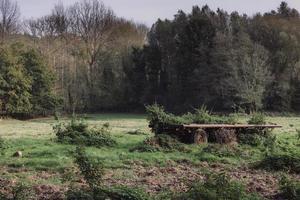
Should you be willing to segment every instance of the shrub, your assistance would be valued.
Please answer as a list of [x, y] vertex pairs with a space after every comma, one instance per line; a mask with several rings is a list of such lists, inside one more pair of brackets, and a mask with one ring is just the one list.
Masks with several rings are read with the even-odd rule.
[[[235, 116], [234, 115], [228, 116], [221, 116], [213, 115], [209, 112], [205, 106], [203, 106], [199, 109], [195, 109], [195, 114], [190, 114], [189, 118], [190, 117], [192, 121], [192, 123], [205, 124], [236, 124], [237, 122], [237, 120]], [[186, 116], [188, 116], [187, 114]]]
[[240, 144], [245, 144], [253, 146], [258, 146], [262, 144], [263, 144], [263, 139], [264, 141], [263, 137], [257, 134], [253, 133], [254, 134], [248, 133], [240, 133], [242, 134], [238, 134], [238, 140]]
[[300, 182], [298, 181], [294, 181], [290, 180], [286, 177], [283, 177], [280, 182], [280, 192], [281, 190], [280, 196], [285, 199], [294, 200], [299, 200], [300, 198]]
[[208, 153], [212, 154], [221, 158], [224, 157], [234, 157], [243, 155], [243, 151], [237, 147], [236, 146], [232, 146], [217, 144], [210, 144], [202, 150], [204, 153]]
[[147, 133], [146, 133], [141, 130], [137, 129], [137, 130], [127, 132], [127, 134], [134, 135], [147, 135]]
[[112, 187], [103, 189], [99, 189], [96, 191], [95, 192], [95, 199], [99, 199], [104, 198], [102, 199], [121, 200], [147, 200], [149, 199], [149, 195], [148, 195], [141, 190], [137, 189], [135, 189], [123, 186], [118, 186], [116, 187]]
[[8, 147], [6, 141], [2, 138], [0, 136], [0, 153], [2, 156], [5, 152], [5, 151]]
[[84, 179], [88, 184], [89, 188], [77, 188], [69, 187], [71, 188], [66, 195], [66, 199], [71, 200], [104, 200], [108, 199], [113, 200], [147, 200], [148, 196], [143, 191], [122, 186], [116, 186], [118, 187], [113, 186], [108, 188], [102, 185], [104, 172], [103, 164], [98, 162], [98, 163], [92, 160], [87, 156], [83, 147], [77, 147], [75, 154], [75, 162], [78, 166], [80, 171], [84, 178]]
[[179, 117], [172, 114], [166, 113], [163, 107], [156, 104], [152, 105], [146, 106], [146, 110], [148, 114], [149, 125], [154, 133], [156, 134], [160, 134], [162, 131], [162, 127], [167, 124], [170, 125], [191, 124], [189, 123], [193, 122], [186, 117]]
[[300, 129], [295, 130], [297, 131], [297, 138], [299, 142], [300, 140]]
[[161, 151], [161, 149], [159, 147], [155, 146], [153, 146], [147, 143], [147, 139], [148, 140], [147, 138], [145, 141], [130, 149], [129, 151], [132, 152], [149, 152], [149, 153]]
[[251, 117], [248, 121], [248, 124], [262, 125], [266, 124], [266, 122], [265, 115], [262, 113], [253, 113]]
[[66, 199], [69, 200], [121, 200], [147, 200], [149, 199], [149, 195], [138, 189], [129, 188], [124, 186], [119, 187], [115, 187], [114, 186], [107, 188], [108, 187], [95, 188], [92, 190], [86, 188], [76, 189], [69, 190], [66, 195]]
[[182, 199], [197, 200], [201, 199], [210, 200], [228, 200], [226, 199], [235, 200], [241, 200], [239, 199], [248, 200], [256, 200], [261, 199], [258, 195], [254, 194], [249, 194], [246, 190], [244, 186], [238, 182], [232, 181], [226, 176], [222, 174], [220, 175], [209, 175], [206, 181], [199, 183], [197, 183], [191, 187], [189, 191], [185, 193], [184, 194], [174, 198], [175, 200], [178, 199], [178, 200]]
[[105, 124], [99, 129], [90, 129], [88, 128], [88, 124], [86, 123], [82, 120], [72, 119], [70, 123], [64, 124], [66, 123], [60, 123], [56, 124], [53, 128], [59, 142], [63, 143], [76, 144], [82, 145], [99, 147], [108, 146], [114, 146], [116, 143], [116, 141], [112, 139], [110, 134], [109, 131], [109, 124]]
[[269, 170], [282, 171], [287, 171], [295, 173], [300, 173], [300, 156], [295, 154], [296, 153], [282, 154], [278, 154], [275, 153], [268, 155], [261, 161], [254, 166], [257, 168], [261, 168]]
[[235, 124], [237, 121], [235, 117], [233, 116], [228, 117], [222, 116], [212, 115], [203, 105], [200, 109], [196, 109], [194, 113], [188, 113], [181, 116], [176, 116], [172, 114], [165, 112], [164, 108], [163, 107], [156, 104], [152, 105], [146, 106], [146, 110], [148, 114], [149, 125], [152, 129], [152, 131], [156, 134], [162, 134], [163, 132], [163, 127], [166, 125], [178, 125], [195, 123], [204, 124]]
[[234, 129], [230, 129], [222, 128], [212, 131], [209, 135], [209, 141], [221, 144], [230, 144], [235, 143], [237, 142], [237, 138], [236, 131]]
[[169, 152], [176, 151], [187, 152], [188, 150], [184, 145], [183, 143], [179, 142], [177, 138], [169, 136], [170, 135], [167, 135], [161, 134], [150, 138], [148, 138], [141, 144], [136, 147], [130, 150], [131, 152], [135, 151], [140, 152], [155, 152], [160, 151]]
[[254, 128], [250, 128], [252, 129], [242, 130], [244, 131], [239, 131], [239, 134], [237, 135], [239, 143], [253, 146], [257, 146], [270, 142], [274, 142], [276, 141], [276, 137], [272, 134], [272, 132], [266, 129]]
[[102, 181], [102, 178], [104, 174], [103, 164], [102, 163], [98, 163], [92, 160], [88, 157], [87, 156], [83, 147], [78, 147], [76, 148], [75, 157], [75, 162], [78, 166], [82, 175], [91, 188], [94, 188], [100, 186]]

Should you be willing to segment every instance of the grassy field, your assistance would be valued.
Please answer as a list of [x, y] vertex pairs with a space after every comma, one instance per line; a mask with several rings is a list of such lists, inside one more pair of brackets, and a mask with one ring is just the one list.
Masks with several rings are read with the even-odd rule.
[[[91, 147], [87, 149], [88, 154], [98, 160], [104, 162], [106, 171], [105, 184], [110, 185], [118, 184], [133, 187], [137, 186], [154, 196], [161, 197], [169, 193], [185, 191], [194, 180], [200, 179], [207, 173], [226, 173], [231, 177], [244, 183], [250, 191], [255, 191], [268, 199], [278, 191], [278, 181], [284, 172], [270, 172], [252, 168], [253, 163], [257, 162], [265, 156], [264, 148], [260, 147], [255, 148], [245, 145], [225, 148], [221, 148], [222, 152], [214, 152], [202, 151], [208, 145], [186, 145], [188, 152], [161, 152], [149, 153], [131, 152], [130, 150], [152, 135], [148, 126], [146, 116], [129, 114], [99, 114], [97, 115], [86, 115], [85, 117], [89, 125], [96, 127], [108, 122], [110, 124], [112, 136], [118, 142], [116, 147], [95, 148]], [[0, 120], [0, 137], [4, 139], [7, 147], [0, 158], [0, 186], [3, 179], [15, 182], [25, 182], [40, 188], [40, 193], [59, 192], [63, 193], [66, 189], [66, 178], [69, 172], [76, 169], [73, 163], [73, 153], [76, 146], [57, 143], [52, 128], [56, 121], [52, 118], [43, 118], [26, 121], [6, 120]], [[269, 117], [268, 122], [279, 124], [284, 127], [274, 131], [278, 139], [277, 144], [281, 151], [300, 153], [300, 144], [296, 130], [300, 128], [300, 117]], [[139, 130], [145, 134], [133, 135], [127, 132]], [[19, 158], [11, 156], [17, 151], [21, 151], [23, 155]], [[288, 174], [291, 178], [300, 179], [298, 174]], [[240, 122], [246, 121], [246, 117], [241, 117]]]

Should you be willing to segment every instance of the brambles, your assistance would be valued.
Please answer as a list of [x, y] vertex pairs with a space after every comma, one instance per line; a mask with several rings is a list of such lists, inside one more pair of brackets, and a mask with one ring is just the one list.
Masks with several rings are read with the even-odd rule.
[[139, 129], [136, 130], [126, 132], [128, 133], [126, 134], [135, 135], [146, 135], [148, 134]]
[[219, 144], [210, 144], [202, 150], [203, 152], [208, 153], [215, 155], [219, 157], [234, 157], [241, 156], [243, 155], [243, 151], [236, 146], [223, 145]]
[[158, 105], [159, 104], [155, 104], [151, 105], [145, 106], [148, 114], [149, 125], [152, 129], [152, 131], [156, 134], [162, 134], [163, 132], [163, 126], [168, 125], [175, 125], [190, 124], [194, 123], [207, 124], [234, 124], [238, 122], [234, 116], [225, 117], [227, 116], [222, 116], [212, 115], [204, 106], [199, 109], [195, 109], [195, 113], [188, 113], [181, 116], [176, 116], [173, 114], [165, 112], [165, 111], [163, 107]]
[[149, 125], [151, 128], [153, 133], [157, 134], [161, 134], [163, 126], [162, 128], [162, 126], [167, 124], [170, 125], [174, 125], [187, 124], [191, 123], [191, 119], [190, 121], [186, 116], [184, 117], [179, 117], [172, 114], [166, 113], [163, 107], [158, 105], [159, 104], [156, 104], [152, 105], [146, 106], [146, 110], [148, 114]]
[[84, 178], [91, 188], [94, 188], [100, 186], [102, 181], [102, 178], [104, 174], [103, 166], [102, 163], [97, 163], [89, 158], [87, 156], [83, 147], [78, 147], [76, 148], [75, 157], [75, 162], [78, 166], [82, 175], [84, 176]]
[[285, 199], [294, 200], [299, 200], [300, 198], [300, 182], [298, 181], [289, 180], [287, 177], [283, 177], [280, 182], [280, 192], [281, 190], [280, 196]]
[[89, 188], [72, 188], [68, 191], [66, 195], [68, 200], [104, 200], [108, 199], [115, 200], [147, 200], [148, 196], [143, 191], [136, 189], [129, 188], [124, 186], [115, 186], [107, 187], [103, 186], [104, 167], [102, 163], [93, 161], [87, 156], [84, 147], [77, 147], [75, 154], [75, 162], [78, 166], [80, 171], [84, 178], [84, 179], [88, 184]]
[[241, 133], [243, 134], [239, 134], [238, 137], [239, 143], [244, 144], [250, 145], [253, 146], [258, 146], [262, 144], [263, 142], [263, 137], [257, 134], [253, 133]]
[[237, 135], [239, 143], [254, 146], [258, 146], [263, 144], [268, 143], [268, 141], [274, 142], [276, 141], [276, 137], [274, 136], [270, 130], [258, 128], [253, 128], [241, 131], [239, 131], [241, 132]]
[[195, 109], [195, 113], [191, 114], [190, 113], [185, 116], [189, 116], [189, 118], [191, 118], [192, 123], [205, 124], [236, 124], [237, 122], [237, 120], [235, 116], [233, 115], [228, 116], [224, 116], [212, 115], [211, 112], [209, 112], [205, 106], [203, 106], [199, 109]]
[[299, 142], [300, 140], [300, 129], [295, 130], [297, 131], [297, 138]]
[[7, 145], [4, 139], [0, 137], [0, 154], [4, 155], [3, 154], [5, 153], [5, 149], [7, 148]]
[[[123, 186], [117, 186], [113, 187], [102, 189], [95, 191], [95, 200], [101, 199], [121, 200], [146, 200], [150, 199], [148, 195], [141, 190], [137, 189], [135, 189]], [[104, 192], [104, 197], [102, 197], [102, 195]], [[99, 195], [97, 195], [97, 193], [98, 191]]]
[[188, 152], [189, 150], [185, 147], [183, 143], [179, 142], [177, 138], [169, 136], [169, 135], [160, 134], [160, 135], [155, 136], [147, 139], [142, 143], [130, 150], [132, 152], [158, 152], [156, 151], [170, 152], [175, 151]]
[[248, 121], [248, 124], [262, 125], [266, 124], [266, 122], [265, 115], [262, 113], [253, 113], [251, 117]]
[[116, 141], [112, 139], [112, 138], [109, 132], [109, 124], [107, 123], [103, 125], [100, 129], [89, 129], [88, 124], [84, 121], [73, 118], [70, 122], [66, 124], [64, 123], [59, 123], [54, 126], [53, 129], [57, 137], [57, 140], [62, 143], [76, 144], [80, 145], [91, 146], [99, 147], [108, 146], [114, 146], [116, 143]]
[[[265, 128], [261, 127], [243, 128], [235, 128], [231, 129], [227, 128], [203, 130], [207, 135], [206, 139], [203, 134], [199, 135], [200, 141], [195, 140], [191, 141], [191, 139], [196, 132], [195, 130], [181, 128], [181, 127], [177, 125], [192, 124], [194, 123], [199, 124], [236, 124], [237, 120], [234, 115], [228, 116], [229, 117], [213, 115], [203, 107], [196, 109], [195, 113], [188, 113], [184, 115], [180, 116], [176, 116], [165, 112], [163, 107], [156, 104], [151, 106], [147, 106], [149, 125], [152, 129], [152, 130], [156, 135], [161, 134], [173, 135], [178, 137], [180, 141], [185, 142], [194, 143], [198, 143], [205, 142], [207, 138], [209, 142], [225, 144], [233, 143], [237, 142], [254, 146], [258, 146], [262, 144], [267, 140], [272, 137], [271, 132]], [[266, 123], [265, 116], [261, 113], [254, 113], [250, 120], [249, 119], [249, 124], [261, 125]]]
[[220, 129], [213, 131], [212, 132], [209, 139], [215, 143], [222, 144], [227, 144], [236, 143], [237, 141], [236, 131], [233, 129], [227, 129], [221, 128], [223, 129]]
[[203, 182], [197, 183], [191, 187], [189, 191], [179, 196], [174, 198], [174, 200], [186, 199], [193, 200], [205, 199], [210, 200], [224, 200], [228, 199], [233, 200], [241, 200], [239, 199], [248, 200], [257, 200], [261, 199], [258, 195], [254, 194], [250, 194], [248, 193], [243, 185], [237, 182], [233, 181], [230, 180], [227, 176], [223, 174], [218, 174], [220, 175], [209, 175], [205, 181]]
[[275, 153], [268, 155], [254, 167], [258, 168], [262, 168], [267, 170], [284, 171], [288, 171], [294, 173], [300, 173], [300, 156], [294, 153], [282, 154], [278, 153]]

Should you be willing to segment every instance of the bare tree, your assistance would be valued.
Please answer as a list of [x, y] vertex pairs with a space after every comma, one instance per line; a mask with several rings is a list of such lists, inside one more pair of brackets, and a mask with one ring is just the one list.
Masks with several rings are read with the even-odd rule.
[[84, 0], [77, 3], [69, 8], [69, 14], [70, 24], [72, 32], [75, 37], [80, 37], [84, 44], [84, 52], [87, 56], [86, 62], [87, 64], [87, 80], [91, 96], [90, 95], [90, 100], [93, 101], [93, 90], [94, 86], [93, 79], [93, 73], [96, 67], [97, 61], [97, 57], [101, 56], [101, 50], [108, 49], [109, 45], [112, 40], [112, 36], [113, 28], [116, 23], [116, 19], [115, 15], [112, 10], [106, 7], [101, 1], [97, 0]]
[[62, 4], [57, 4], [52, 11], [52, 14], [36, 19], [27, 20], [25, 23], [25, 30], [24, 30], [26, 33], [35, 37], [56, 37], [65, 36], [68, 32], [69, 24], [69, 20], [67, 16], [67, 12]]
[[19, 21], [20, 13], [19, 8], [16, 2], [12, 2], [11, 0], [0, 0], [0, 34], [2, 41], [3, 41], [6, 36], [17, 32], [19, 28]]

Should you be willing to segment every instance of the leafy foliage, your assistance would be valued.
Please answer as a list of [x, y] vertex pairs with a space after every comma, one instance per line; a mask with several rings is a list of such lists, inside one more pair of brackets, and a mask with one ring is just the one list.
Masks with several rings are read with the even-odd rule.
[[209, 175], [207, 179], [204, 183], [198, 183], [192, 186], [189, 191], [184, 194], [180, 195], [176, 198], [174, 199], [185, 199], [196, 200], [200, 199], [215, 200], [224, 200], [229, 199], [234, 200], [238, 200], [242, 199], [247, 200], [257, 200], [261, 199], [260, 197], [254, 194], [249, 194], [246, 190], [244, 186], [237, 182], [231, 181], [229, 178], [222, 174], [217, 174], [219, 175]]
[[287, 177], [283, 177], [280, 182], [280, 188], [281, 194], [279, 195], [285, 199], [294, 200], [296, 200], [300, 199], [300, 182], [298, 181], [289, 180]]
[[90, 159], [86, 154], [84, 148], [80, 147], [78, 147], [76, 148], [75, 157], [75, 162], [78, 166], [82, 175], [84, 176], [84, 178], [87, 182], [91, 188], [95, 188], [101, 185], [102, 183], [102, 178], [104, 174], [103, 165], [102, 167], [101, 163], [97, 163]]
[[86, 154], [84, 148], [77, 146], [75, 156], [75, 162], [78, 166], [82, 175], [89, 186], [89, 188], [75, 188], [70, 189], [67, 193], [67, 199], [70, 200], [104, 200], [108, 199], [115, 200], [147, 200], [148, 196], [142, 191], [138, 189], [133, 189], [126, 187], [122, 186], [118, 186], [106, 187], [102, 185], [103, 181], [104, 172], [104, 168], [102, 163], [98, 162], [97, 163], [89, 158]]
[[148, 134], [139, 129], [136, 130], [127, 132], [127, 134], [134, 135], [146, 135]]
[[209, 153], [215, 155], [219, 157], [236, 157], [243, 156], [243, 151], [236, 146], [223, 145], [219, 144], [209, 144], [207, 147], [203, 148], [202, 152]]
[[6, 141], [2, 138], [0, 136], [0, 154], [4, 154], [5, 153], [5, 149], [7, 149], [7, 145]]
[[265, 115], [262, 113], [253, 113], [251, 117], [248, 122], [250, 124], [258, 125], [262, 125], [266, 124], [266, 122]]
[[55, 81], [53, 73], [48, 68], [45, 62], [41, 58], [42, 56], [32, 49], [26, 50], [23, 45], [19, 43], [16, 43], [9, 46], [5, 46], [1, 48], [0, 53], [0, 110], [5, 114], [17, 117], [46, 114], [46, 112], [52, 112], [60, 103], [59, 99], [53, 92], [53, 88]]
[[105, 124], [99, 129], [90, 129], [89, 130], [88, 125], [85, 121], [76, 119], [77, 118], [73, 118], [69, 123], [59, 123], [53, 126], [53, 128], [59, 142], [66, 143], [82, 145], [99, 147], [110, 146], [114, 146], [116, 143], [116, 141], [112, 139], [112, 138], [109, 132], [109, 124]]
[[297, 138], [300, 142], [300, 129], [295, 130], [297, 131]]
[[149, 138], [148, 138], [143, 142], [129, 151], [134, 152], [158, 152], [156, 151], [170, 152], [174, 151], [187, 152], [189, 151], [178, 139], [174, 137], [172, 137], [168, 135], [162, 134], [160, 134], [153, 137]]
[[207, 111], [205, 107], [201, 107], [201, 109], [196, 109], [195, 113], [188, 113], [181, 116], [176, 116], [176, 115], [165, 112], [164, 108], [163, 107], [158, 105], [159, 104], [155, 104], [151, 105], [145, 106], [148, 114], [149, 125], [152, 129], [153, 132], [157, 134], [161, 133], [162, 130], [161, 130], [164, 125], [178, 125], [195, 123], [208, 124], [235, 124], [237, 119], [233, 116], [228, 117], [222, 116], [213, 115], [208, 111]]
[[294, 153], [286, 153], [286, 154], [275, 152], [275, 153], [264, 156], [266, 157], [256, 165], [257, 168], [261, 168], [269, 170], [282, 171], [288, 171], [294, 173], [300, 173], [300, 157], [298, 154]]

